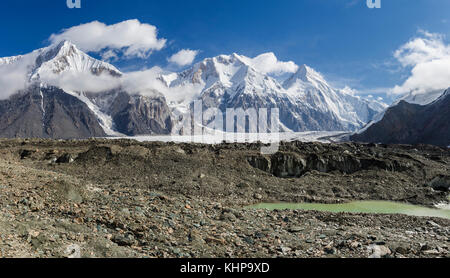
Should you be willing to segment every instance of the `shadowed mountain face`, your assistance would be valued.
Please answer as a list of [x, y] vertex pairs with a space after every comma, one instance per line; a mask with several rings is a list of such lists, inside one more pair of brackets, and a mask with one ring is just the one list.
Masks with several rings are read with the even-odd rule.
[[148, 135], [155, 134], [170, 134], [172, 127], [171, 111], [167, 105], [164, 96], [156, 94], [153, 96], [131, 95], [124, 92], [119, 92], [113, 99], [109, 107], [106, 108], [111, 116], [117, 131], [126, 135], [131, 136], [144, 134]]
[[106, 136], [95, 115], [88, 107], [85, 103], [59, 89], [51, 87], [47, 88], [41, 88], [38, 86], [33, 86], [25, 91], [13, 96], [7, 100], [0, 101], [0, 133], [2, 137], [15, 138], [53, 138], [70, 139]]
[[[67, 93], [60, 89], [54, 87], [44, 88], [33, 86], [25, 91], [13, 96], [9, 99], [0, 101], [0, 136], [8, 138], [42, 138], [77, 139], [107, 136], [96, 114], [86, 104], [77, 97]], [[105, 112], [110, 115], [114, 123], [115, 131], [130, 136], [142, 134], [170, 134], [172, 123], [170, 111], [163, 96], [157, 95], [151, 96], [130, 95], [124, 92], [112, 92], [89, 97], [93, 102], [105, 97], [111, 98], [111, 105], [105, 108]]]
[[432, 103], [423, 106], [402, 101], [396, 105], [387, 110], [382, 120], [372, 125], [365, 131], [360, 134], [356, 134], [351, 137], [352, 140], [362, 142], [416, 144], [431, 144], [445, 147], [450, 145], [450, 90], [447, 90], [442, 96]]

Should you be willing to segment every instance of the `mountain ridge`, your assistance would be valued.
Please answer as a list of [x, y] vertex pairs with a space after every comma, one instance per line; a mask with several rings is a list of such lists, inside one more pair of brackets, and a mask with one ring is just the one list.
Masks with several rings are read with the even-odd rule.
[[[162, 91], [154, 91], [150, 96], [143, 92], [131, 93], [121, 85], [121, 78], [126, 77], [128, 73], [123, 73], [111, 64], [93, 58], [79, 49], [69, 41], [63, 41], [58, 44], [36, 50], [28, 54], [4, 58], [0, 58], [0, 66], [10, 66], [22, 63], [29, 81], [28, 87], [38, 85], [45, 89], [60, 88], [64, 92], [82, 102], [83, 106], [77, 115], [84, 115], [80, 111], [87, 108], [96, 119], [104, 133], [111, 136], [153, 134], [170, 134], [177, 121], [186, 119], [192, 111], [192, 103], [197, 100], [202, 100], [205, 108], [217, 108], [223, 112], [227, 109], [271, 108], [279, 108], [280, 112], [279, 126], [285, 131], [349, 131], [358, 129], [384, 108], [382, 104], [351, 95], [342, 90], [333, 88], [328, 84], [321, 74], [306, 65], [300, 66], [296, 72], [282, 82], [259, 70], [253, 65], [250, 58], [235, 53], [208, 58], [179, 73], [160, 74], [158, 78], [166, 88]], [[107, 76], [105, 83], [112, 83], [111, 88], [98, 92], [71, 89], [51, 82], [64, 78], [71, 78], [75, 76]], [[207, 116], [202, 125], [212, 121]], [[82, 82], [89, 83], [88, 79], [79, 78]], [[119, 114], [117, 107], [124, 108]], [[115, 103], [115, 105], [103, 105], [106, 103]], [[8, 117], [3, 111], [3, 116]]]
[[445, 147], [450, 146], [450, 87], [439, 96], [436, 100], [424, 105], [409, 102], [406, 100], [401, 100], [395, 105], [388, 108], [381, 119], [373, 123], [358, 133], [351, 136], [351, 140], [362, 142], [406, 144], [431, 144]]
[[[229, 108], [243, 108], [243, 103], [238, 98], [246, 98], [246, 108], [273, 108], [278, 104], [282, 113], [281, 126], [286, 126], [286, 131], [335, 130], [357, 130], [375, 115], [383, 110], [387, 106], [375, 101], [370, 101], [348, 94], [342, 90], [332, 88], [319, 73], [304, 64], [282, 84], [272, 77], [257, 71], [244, 57], [237, 54], [230, 55], [222, 55], [202, 60], [183, 72], [176, 74], [172, 73], [161, 77], [169, 88], [196, 88], [192, 96], [187, 102], [191, 102], [196, 99], [200, 99], [207, 103], [206, 108], [211, 108], [210, 103], [222, 110]], [[177, 103], [171, 105], [176, 109]], [[333, 122], [327, 126], [326, 122]]]

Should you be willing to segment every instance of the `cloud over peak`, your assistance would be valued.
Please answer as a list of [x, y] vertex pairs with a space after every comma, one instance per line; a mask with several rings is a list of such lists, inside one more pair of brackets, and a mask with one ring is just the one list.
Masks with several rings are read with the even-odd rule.
[[278, 59], [273, 52], [267, 52], [269, 53], [264, 53], [257, 56], [253, 58], [246, 58], [246, 62], [260, 72], [266, 74], [281, 75], [287, 73], [293, 73], [297, 71], [299, 67], [294, 62], [290, 61], [286, 62], [280, 61]]
[[192, 64], [198, 54], [198, 50], [183, 49], [171, 56], [168, 60], [170, 62], [179, 66], [186, 66]]
[[445, 42], [445, 37], [440, 34], [436, 34], [421, 30], [418, 37], [412, 39], [395, 51], [394, 56], [399, 63], [404, 67], [410, 69], [410, 75], [402, 85], [395, 86], [390, 92], [394, 94], [402, 94], [412, 92], [423, 93], [443, 89], [450, 87], [450, 45]]
[[157, 28], [153, 25], [142, 23], [137, 19], [125, 21], [110, 25], [97, 21], [79, 25], [63, 30], [59, 33], [51, 35], [49, 39], [51, 43], [57, 43], [66, 40], [71, 41], [84, 51], [89, 52], [94, 52], [102, 54], [106, 53], [107, 58], [115, 57], [114, 52], [123, 51], [124, 58], [131, 58], [135, 57], [144, 58], [148, 57], [153, 51], [162, 49], [166, 43], [166, 39], [162, 38], [158, 39]]

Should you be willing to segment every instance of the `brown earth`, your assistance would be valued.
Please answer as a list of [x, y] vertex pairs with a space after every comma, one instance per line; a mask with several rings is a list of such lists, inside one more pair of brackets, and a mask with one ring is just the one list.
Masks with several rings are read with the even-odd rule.
[[450, 150], [427, 146], [300, 143], [296, 142], [282, 144], [278, 153], [268, 156], [260, 155], [261, 144], [227, 144], [213, 145], [158, 143], [141, 143], [129, 140], [88, 140], [82, 141], [20, 140], [0, 140], [0, 257], [311, 257], [365, 257], [372, 256], [413, 257], [449, 257], [450, 237], [450, 220], [446, 219], [399, 215], [339, 214], [309, 211], [273, 211], [244, 209], [245, 205], [263, 202], [310, 202], [335, 203], [356, 200], [388, 200], [430, 206], [447, 201], [450, 166]]

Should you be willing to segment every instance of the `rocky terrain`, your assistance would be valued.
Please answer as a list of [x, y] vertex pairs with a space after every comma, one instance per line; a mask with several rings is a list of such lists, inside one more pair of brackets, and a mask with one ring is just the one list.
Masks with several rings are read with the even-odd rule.
[[227, 144], [213, 145], [137, 142], [129, 140], [101, 140], [69, 141], [0, 139], [0, 257], [291, 257], [449, 257], [450, 239], [450, 220], [442, 218], [416, 217], [403, 215], [385, 215], [338, 213], [292, 210], [258, 210], [245, 208], [246, 205], [264, 202], [306, 202], [337, 203], [355, 200], [388, 200], [430, 206], [447, 201], [450, 169], [450, 151], [444, 148], [425, 146], [359, 144], [353, 143], [331, 144], [293, 142], [281, 144], [279, 153], [265, 156], [260, 154], [261, 144]]

